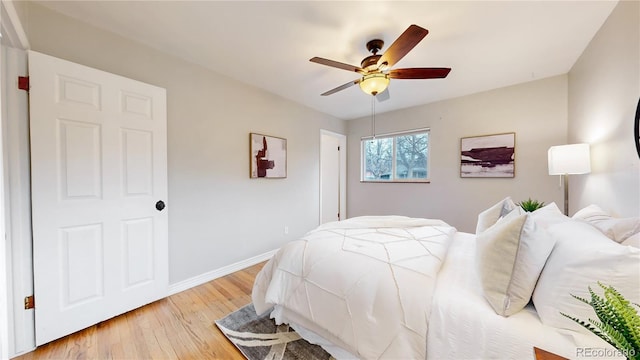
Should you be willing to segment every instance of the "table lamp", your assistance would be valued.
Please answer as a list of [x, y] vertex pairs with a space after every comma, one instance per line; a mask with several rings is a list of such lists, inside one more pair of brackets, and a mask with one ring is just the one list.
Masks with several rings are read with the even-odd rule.
[[549, 175], [561, 175], [564, 180], [564, 212], [568, 217], [568, 209], [569, 205], [568, 194], [568, 175], [573, 174], [583, 174], [590, 173], [591, 169], [590, 164], [590, 151], [589, 144], [570, 144], [570, 145], [551, 146], [548, 151], [548, 165]]

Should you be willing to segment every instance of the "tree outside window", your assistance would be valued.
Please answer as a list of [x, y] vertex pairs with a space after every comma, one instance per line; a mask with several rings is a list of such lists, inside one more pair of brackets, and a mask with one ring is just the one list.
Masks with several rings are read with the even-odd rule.
[[362, 151], [363, 181], [398, 182], [428, 182], [429, 129], [402, 133], [391, 136], [379, 136], [375, 138], [367, 138], [362, 140]]
[[365, 180], [390, 180], [393, 161], [392, 153], [393, 143], [393, 138], [380, 138], [376, 139], [366, 140], [364, 144], [365, 152]]

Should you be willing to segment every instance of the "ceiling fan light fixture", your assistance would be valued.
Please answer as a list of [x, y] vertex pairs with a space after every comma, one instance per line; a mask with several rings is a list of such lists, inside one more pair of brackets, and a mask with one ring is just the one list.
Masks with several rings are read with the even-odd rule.
[[446, 77], [452, 68], [442, 68], [438, 67], [390, 69], [408, 53], [428, 34], [428, 30], [414, 24], [409, 26], [388, 48], [382, 55], [378, 54], [384, 43], [381, 39], [375, 39], [367, 42], [366, 47], [372, 55], [365, 57], [361, 62], [360, 67], [336, 61], [318, 57], [310, 58], [311, 62], [361, 74], [361, 78], [351, 81], [325, 92], [320, 96], [327, 96], [346, 89], [358, 83], [364, 93], [375, 96], [382, 93], [387, 89], [390, 79], [438, 79]]
[[390, 80], [387, 74], [379, 73], [374, 73], [363, 76], [362, 80], [360, 81], [359, 85], [362, 91], [369, 95], [373, 95], [374, 96], [384, 91], [388, 86]]

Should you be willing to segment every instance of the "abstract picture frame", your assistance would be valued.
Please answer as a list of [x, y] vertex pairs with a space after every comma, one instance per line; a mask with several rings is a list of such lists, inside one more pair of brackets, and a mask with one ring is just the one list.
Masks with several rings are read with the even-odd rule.
[[465, 137], [461, 138], [460, 143], [460, 177], [465, 178], [511, 178], [515, 177], [515, 132]]
[[266, 178], [281, 179], [287, 177], [287, 140], [283, 138], [256, 133], [250, 133], [250, 178]]

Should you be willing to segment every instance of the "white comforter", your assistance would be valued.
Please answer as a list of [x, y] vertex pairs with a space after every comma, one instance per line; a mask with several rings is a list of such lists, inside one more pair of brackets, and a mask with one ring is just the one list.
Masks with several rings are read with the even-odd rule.
[[307, 234], [301, 239], [284, 245], [259, 273], [254, 284], [252, 298], [257, 313], [264, 313], [275, 305], [294, 313], [323, 330], [323, 336], [337, 339], [353, 354], [361, 358], [372, 359], [384, 358], [395, 359], [425, 359], [428, 320], [437, 274], [456, 230], [442, 221], [392, 216], [378, 217], [359, 217], [323, 225]]

